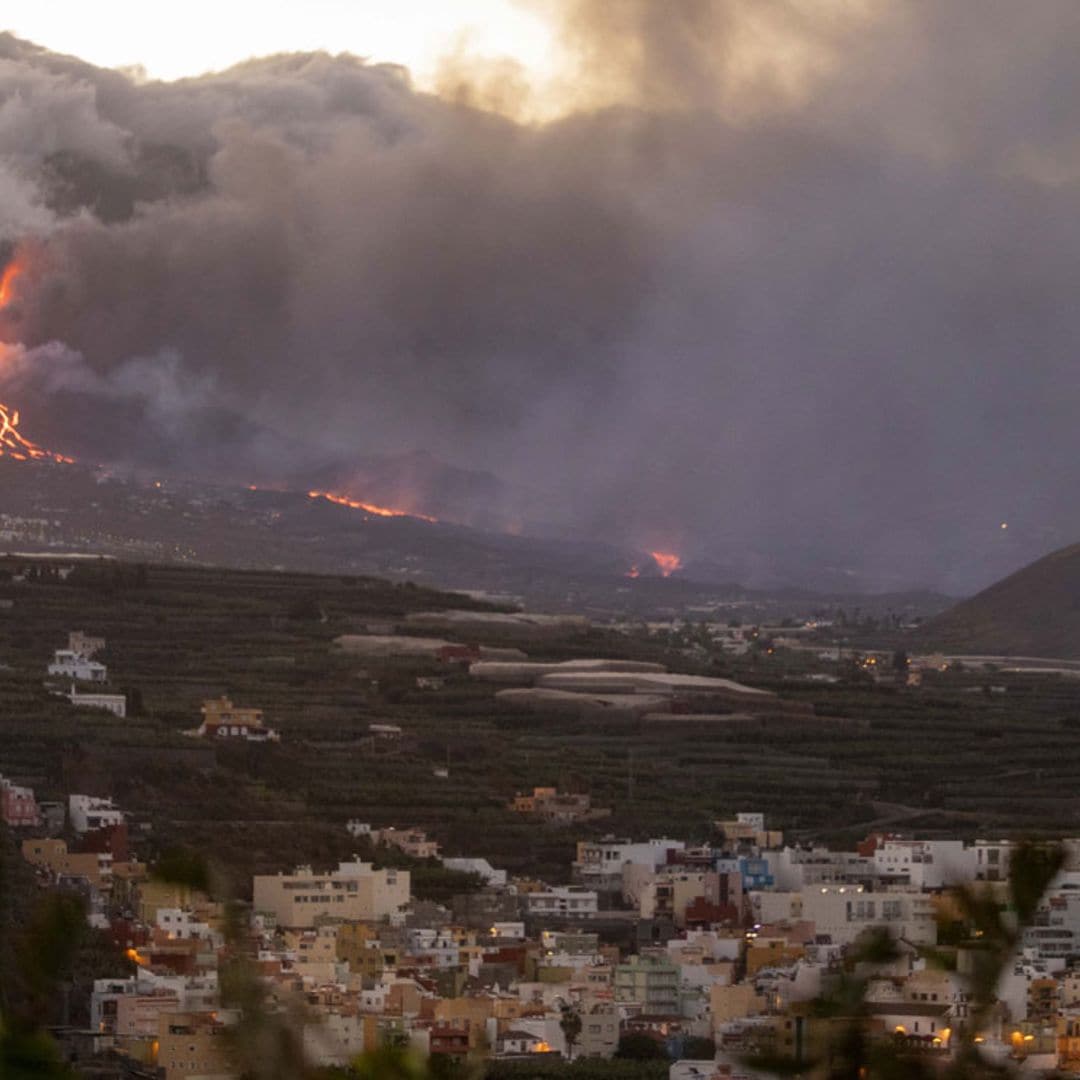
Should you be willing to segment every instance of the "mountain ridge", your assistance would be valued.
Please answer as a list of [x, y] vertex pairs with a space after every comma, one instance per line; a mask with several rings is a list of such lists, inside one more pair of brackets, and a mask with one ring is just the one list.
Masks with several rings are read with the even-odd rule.
[[1050, 553], [1002, 579], [930, 620], [918, 632], [919, 644], [952, 652], [994, 655], [1019, 655], [1063, 659], [1080, 659], [1080, 543], [1075, 543]]

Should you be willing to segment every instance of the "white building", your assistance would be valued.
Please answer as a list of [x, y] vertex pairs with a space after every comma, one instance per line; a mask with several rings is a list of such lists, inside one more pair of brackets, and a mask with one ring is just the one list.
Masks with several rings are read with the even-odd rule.
[[106, 682], [107, 672], [105, 665], [89, 659], [70, 649], [55, 650], [53, 661], [49, 663], [47, 670], [50, 676], [61, 676], [87, 682], [102, 683]]
[[[208, 1012], [219, 1005], [217, 973], [212, 971], [195, 976], [189, 976], [155, 972], [141, 966], [131, 978], [95, 979], [90, 1002], [91, 1027], [93, 1031], [126, 1034], [139, 1034], [127, 1026], [133, 1021], [137, 1026], [141, 1015], [150, 1022], [145, 1033], [151, 1035], [157, 1034], [157, 1014], [163, 1010], [174, 1012]], [[124, 1013], [132, 1014], [126, 1024]]]
[[125, 821], [125, 814], [113, 804], [112, 800], [77, 794], [72, 794], [69, 798], [69, 815], [71, 826], [77, 834], [121, 824]]
[[1006, 840], [995, 841], [977, 840], [971, 844], [969, 849], [973, 858], [972, 872], [970, 876], [979, 881], [1004, 881], [1008, 879], [1009, 869], [1013, 844]]
[[530, 893], [526, 895], [527, 907], [529, 915], [564, 915], [580, 917], [595, 915], [598, 911], [598, 896], [596, 891], [587, 889], [582, 886], [571, 885], [552, 888], [545, 892]]
[[457, 966], [461, 960], [460, 942], [447, 930], [435, 930], [427, 928], [414, 928], [408, 931], [409, 948], [412, 955], [421, 957], [424, 964], [439, 968], [448, 968]]
[[795, 892], [752, 892], [750, 896], [755, 922], [764, 923], [804, 920], [814, 922], [817, 935], [827, 935], [834, 945], [849, 946], [863, 931], [875, 927], [884, 927], [896, 938], [902, 938], [915, 945], [935, 944], [937, 933], [933, 895], [910, 891], [871, 892], [861, 885], [817, 885]]
[[887, 838], [877, 847], [873, 855], [875, 874], [880, 881], [907, 884], [916, 889], [937, 889], [970, 881], [975, 876], [974, 865], [975, 853], [960, 840], [919, 840]]
[[474, 858], [459, 857], [455, 858], [445, 858], [441, 860], [444, 867], [448, 869], [480, 876], [488, 887], [502, 888], [507, 885], [507, 870], [493, 868], [488, 860], [484, 858]]
[[807, 848], [786, 847], [778, 851], [771, 851], [761, 854], [767, 862], [777, 890], [797, 891], [808, 885], [833, 884], [868, 884], [873, 881], [876, 873], [874, 859], [852, 852], [834, 851], [824, 848]]
[[885, 927], [894, 938], [902, 938], [915, 945], [934, 945], [937, 939], [936, 911], [933, 897], [919, 892], [869, 892], [861, 886], [809, 886], [802, 890], [801, 918], [814, 922], [818, 935], [828, 935], [834, 944], [849, 945], [864, 931], [873, 927]]
[[72, 705], [78, 707], [105, 710], [120, 718], [126, 718], [126, 697], [121, 694], [87, 693], [79, 692], [73, 684], [70, 691], [65, 695]]
[[656, 839], [640, 842], [609, 837], [596, 841], [579, 841], [577, 845], [577, 857], [573, 864], [574, 878], [584, 886], [602, 891], [623, 891], [624, 867], [629, 865], [642, 866], [654, 871], [667, 863], [669, 852], [685, 850], [685, 842], [666, 839]]
[[157, 927], [164, 931], [171, 940], [200, 940], [209, 941], [219, 944], [222, 939], [220, 934], [212, 930], [207, 923], [199, 922], [191, 911], [180, 908], [158, 908], [155, 920]]

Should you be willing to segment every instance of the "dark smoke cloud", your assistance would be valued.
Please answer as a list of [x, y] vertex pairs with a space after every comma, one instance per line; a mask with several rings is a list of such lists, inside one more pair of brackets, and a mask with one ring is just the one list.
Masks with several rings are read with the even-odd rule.
[[711, 559], [754, 581], [849, 576], [852, 584], [972, 587], [1080, 533], [1073, 491], [1079, 450], [1076, 289], [1080, 256], [1080, 71], [1072, 55], [1080, 9], [1069, 0], [1026, 7], [1002, 0], [801, 3], [794, 0], [592, 0], [533, 3], [558, 20], [573, 66], [555, 88], [564, 110], [557, 120], [525, 122], [537, 93], [515, 65], [449, 58], [435, 95], [415, 91], [405, 70], [320, 54], [258, 59], [223, 73], [170, 84], [135, 81], [0, 35], [0, 240], [19, 241], [30, 269], [0, 330], [32, 351], [20, 367], [20, 392], [142, 410], [133, 458], [150, 432], [199, 432], [203, 461], [219, 439], [237, 474], [282, 475], [422, 451], [499, 480], [504, 518]]

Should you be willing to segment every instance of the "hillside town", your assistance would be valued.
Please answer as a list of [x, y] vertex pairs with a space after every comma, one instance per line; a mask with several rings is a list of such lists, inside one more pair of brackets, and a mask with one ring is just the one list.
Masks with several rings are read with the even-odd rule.
[[[837, 1019], [817, 1007], [860, 965], [866, 992], [856, 1021], [867, 1039], [918, 1050], [945, 1064], [973, 1038], [988, 1058], [1039, 1070], [1080, 1070], [1080, 856], [1080, 839], [1063, 842], [1064, 861], [1018, 936], [991, 1008], [977, 1007], [972, 984], [981, 956], [977, 930], [970, 936], [962, 896], [973, 896], [1015, 917], [1009, 870], [1020, 845], [1002, 840], [921, 839], [896, 833], [871, 833], [848, 850], [789, 843], [755, 811], [716, 821], [705, 845], [674, 838], [583, 837], [562, 883], [510, 876], [483, 856], [446, 858], [422, 830], [349, 823], [349, 833], [376, 854], [373, 862], [356, 857], [333, 866], [301, 865], [251, 879], [239, 923], [229, 917], [234, 898], [164, 876], [138, 859], [135, 822], [112, 801], [72, 792], [65, 805], [38, 805], [31, 790], [0, 780], [4, 824], [20, 836], [20, 851], [42, 890], [74, 889], [85, 898], [87, 917], [130, 962], [128, 975], [95, 978], [85, 1014], [54, 1033], [73, 1061], [113, 1063], [162, 1080], [237, 1075], [225, 1035], [242, 1015], [221, 999], [223, 973], [243, 959], [269, 1013], [293, 1026], [311, 1063], [336, 1067], [387, 1044], [411, 1048], [425, 1056], [471, 1062], [646, 1058], [670, 1061], [670, 1077], [753, 1078], [756, 1055], [812, 1063], [835, 1032]], [[476, 887], [441, 904], [416, 899], [409, 870], [379, 864], [388, 848], [472, 875]], [[863, 947], [880, 930], [892, 946], [878, 964], [867, 963]]]
[[[869, 1046], [945, 1069], [976, 1044], [982, 1058], [1023, 1072], [1080, 1071], [1080, 839], [1060, 841], [1060, 858], [1030, 911], [1018, 900], [1013, 858], [1025, 867], [1031, 850], [1019, 840], [905, 827], [919, 809], [860, 797], [854, 807], [870, 825], [844, 845], [776, 825], [772, 810], [720, 811], [691, 832], [683, 815], [659, 832], [621, 833], [633, 795], [633, 758], [628, 758], [625, 793], [607, 788], [600, 799], [572, 772], [542, 784], [526, 749], [523, 770], [504, 782], [491, 812], [522, 837], [512, 858], [483, 832], [398, 809], [328, 821], [336, 844], [263, 852], [256, 873], [232, 874], [217, 845], [186, 841], [190, 820], [176, 825], [184, 867], [154, 833], [177, 813], [153, 814], [126, 806], [123, 767], [83, 774], [83, 757], [39, 799], [25, 772], [0, 780], [0, 816], [32, 907], [71, 896], [99, 948], [48, 1030], [67, 1061], [87, 1075], [152, 1080], [245, 1076], [232, 1036], [258, 1021], [286, 1032], [312, 1068], [345, 1069], [388, 1048], [445, 1071], [535, 1070], [641, 1061], [677, 1080], [749, 1080], [772, 1075], [764, 1061], [813, 1077], [851, 1029]], [[472, 709], [492, 708], [526, 732], [556, 720], [568, 732], [657, 732], [656, 755], [678, 731], [693, 749], [776, 733], [765, 761], [796, 769], [779, 747], [795, 731], [848, 738], [868, 727], [820, 708], [807, 694], [858, 692], [917, 706], [944, 686], [965, 706], [974, 687], [984, 711], [1027, 686], [1069, 685], [1069, 670], [1009, 670], [964, 674], [956, 658], [885, 648], [832, 653], [817, 640], [821, 625], [754, 626], [717, 621], [625, 628], [665, 661], [564, 647], [586, 641], [588, 619], [521, 612], [420, 610], [393, 620], [352, 620], [350, 633], [323, 632], [312, 653], [376, 709], [356, 718], [355, 760], [420, 769], [438, 786], [460, 768], [436, 745], [421, 760], [416, 704], [391, 709], [395, 692], [418, 702], [466, 695]], [[227, 692], [197, 677], [162, 714], [169, 746], [143, 755], [129, 743], [121, 754], [152, 768], [155, 753], [198, 783], [231, 761], [257, 771], [304, 748], [303, 710], [283, 711], [279, 693], [264, 703], [242, 680]], [[124, 732], [144, 695], [130, 679], [133, 643], [115, 644], [116, 623], [108, 636], [72, 630], [50, 660], [30, 652], [27, 676], [78, 730]], [[712, 673], [716, 657], [733, 658], [759, 685]], [[999, 968], [990, 994], [980, 983], [991, 942]], [[765, 663], [799, 675], [761, 678]], [[804, 785], [822, 765], [805, 760]]]

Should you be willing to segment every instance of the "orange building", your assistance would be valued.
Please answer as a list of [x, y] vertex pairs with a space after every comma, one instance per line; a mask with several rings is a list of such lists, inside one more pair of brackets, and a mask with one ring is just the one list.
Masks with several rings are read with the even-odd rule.
[[65, 841], [58, 839], [27, 839], [22, 844], [22, 856], [36, 867], [47, 870], [55, 877], [84, 877], [93, 888], [106, 892], [112, 887], [113, 863], [112, 853], [106, 852], [70, 853]]
[[236, 707], [226, 695], [216, 699], [204, 701], [200, 711], [203, 717], [202, 725], [193, 733], [200, 737], [237, 739], [256, 742], [279, 741], [280, 736], [274, 729], [265, 727], [262, 709]]

